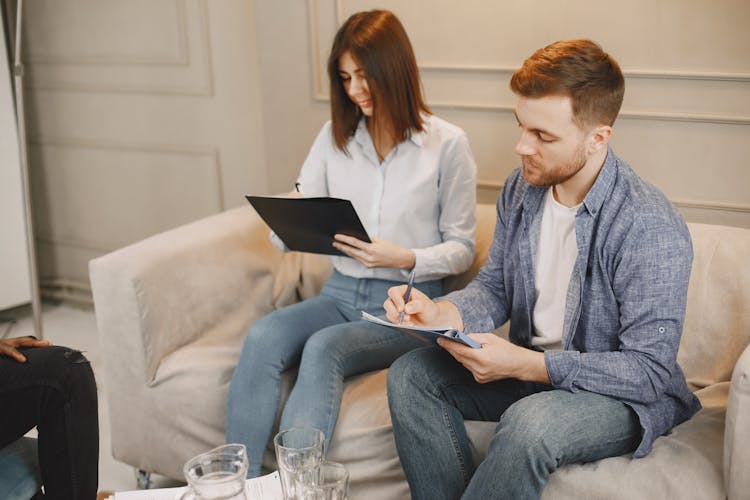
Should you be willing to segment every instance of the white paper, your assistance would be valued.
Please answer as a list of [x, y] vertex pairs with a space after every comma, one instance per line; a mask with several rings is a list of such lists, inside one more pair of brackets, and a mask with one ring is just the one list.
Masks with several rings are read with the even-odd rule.
[[[246, 493], [248, 500], [283, 500], [281, 485], [278, 471], [277, 471], [258, 478], [247, 479], [246, 484]], [[124, 492], [118, 492], [106, 500], [177, 500], [187, 489], [187, 487], [178, 487], [176, 488], [167, 488], [148, 490], [140, 490]]]
[[455, 329], [448, 327], [420, 327], [412, 325], [392, 323], [388, 321], [372, 315], [364, 311], [361, 311], [361, 316], [366, 320], [378, 324], [398, 329], [403, 329], [417, 332], [434, 333], [454, 332]]

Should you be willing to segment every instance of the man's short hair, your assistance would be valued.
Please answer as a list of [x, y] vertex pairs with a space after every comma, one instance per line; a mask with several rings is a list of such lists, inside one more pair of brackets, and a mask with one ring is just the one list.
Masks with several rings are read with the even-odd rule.
[[581, 128], [591, 127], [599, 125], [613, 125], [621, 107], [624, 94], [624, 78], [617, 62], [596, 43], [587, 39], [558, 41], [536, 51], [532, 56], [525, 60], [521, 68], [513, 74], [510, 83], [511, 90], [518, 95], [529, 98], [539, 98], [551, 95], [562, 95], [571, 97], [574, 122]]

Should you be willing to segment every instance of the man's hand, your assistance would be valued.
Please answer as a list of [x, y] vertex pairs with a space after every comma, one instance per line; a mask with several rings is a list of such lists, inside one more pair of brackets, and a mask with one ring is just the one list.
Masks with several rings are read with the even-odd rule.
[[408, 305], [404, 303], [404, 296], [408, 285], [402, 285], [393, 287], [388, 290], [388, 298], [383, 304], [388, 320], [394, 323], [398, 323], [402, 310], [404, 313], [403, 323], [414, 326], [425, 327], [436, 326], [440, 312], [438, 304], [433, 301], [415, 287], [411, 289]]
[[372, 243], [368, 243], [353, 237], [341, 234], [335, 234], [333, 246], [348, 256], [357, 260], [369, 268], [380, 267], [407, 269], [413, 268], [416, 261], [416, 257], [413, 251], [409, 249], [401, 247], [389, 241], [378, 238], [373, 238]]
[[46, 340], [39, 340], [31, 336], [24, 336], [26, 337], [21, 337], [6, 339], [0, 339], [0, 355], [8, 356], [19, 362], [24, 363], [26, 362], [26, 357], [16, 348], [21, 347], [39, 347], [50, 346], [53, 344]]
[[409, 325], [420, 327], [451, 327], [459, 330], [463, 329], [463, 322], [457, 307], [452, 302], [446, 301], [435, 302], [416, 288], [412, 288], [408, 303], [404, 304], [404, 295], [408, 285], [392, 286], [388, 291], [388, 298], [383, 304], [388, 320], [394, 323], [398, 323], [402, 310], [404, 314], [403, 323]]
[[508, 378], [514, 378], [519, 380], [546, 383], [550, 383], [543, 353], [521, 347], [491, 333], [469, 334], [469, 336], [483, 345], [481, 349], [474, 349], [453, 341], [438, 338], [438, 344], [448, 352], [460, 363], [471, 372], [478, 383], [485, 383]]

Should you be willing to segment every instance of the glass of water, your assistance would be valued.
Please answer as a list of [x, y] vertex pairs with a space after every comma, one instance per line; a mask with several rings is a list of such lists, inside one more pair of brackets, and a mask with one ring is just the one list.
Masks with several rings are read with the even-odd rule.
[[340, 463], [329, 461], [322, 461], [319, 466], [304, 470], [299, 473], [296, 478], [297, 482], [296, 487], [297, 495], [298, 500], [347, 500], [348, 496], [349, 474], [345, 467]]
[[294, 427], [289, 429], [281, 430], [274, 438], [274, 444], [284, 498], [286, 500], [295, 500], [299, 498], [296, 489], [297, 476], [305, 471], [319, 466], [323, 459], [324, 437], [322, 431], [309, 427]]
[[229, 444], [220, 446], [187, 461], [182, 469], [188, 484], [188, 489], [181, 498], [185, 500], [246, 500], [245, 485], [248, 466], [248, 460], [245, 446], [241, 444]]

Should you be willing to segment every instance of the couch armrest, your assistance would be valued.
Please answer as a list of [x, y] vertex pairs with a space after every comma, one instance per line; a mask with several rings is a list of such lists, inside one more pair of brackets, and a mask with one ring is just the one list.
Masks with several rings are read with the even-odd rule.
[[724, 441], [724, 481], [729, 500], [745, 498], [750, 490], [750, 476], [747, 472], [750, 468], [750, 346], [746, 346], [744, 351], [738, 360], [733, 371], [730, 387], [726, 417]]
[[318, 256], [279, 252], [270, 244], [268, 228], [251, 207], [239, 207], [156, 235], [91, 261], [89, 267], [100, 338], [111, 378], [129, 377], [130, 383], [153, 384], [162, 359], [183, 345], [208, 337], [207, 341], [234, 338], [238, 341], [255, 320], [272, 310], [314, 293], [329, 271], [325, 262]]

